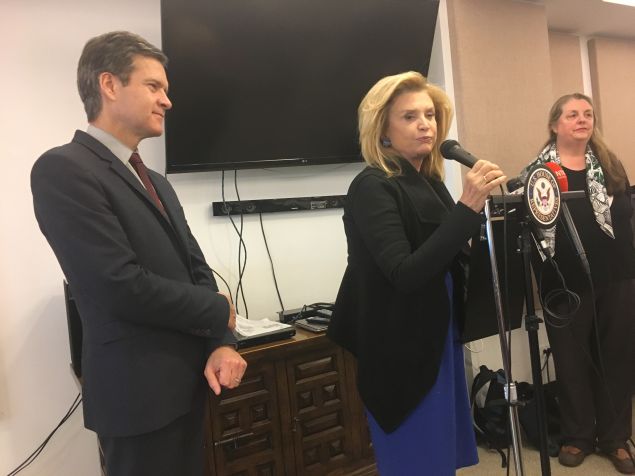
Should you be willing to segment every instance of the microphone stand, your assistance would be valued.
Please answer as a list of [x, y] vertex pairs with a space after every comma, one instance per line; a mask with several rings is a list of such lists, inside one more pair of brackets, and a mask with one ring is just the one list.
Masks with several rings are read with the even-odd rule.
[[[527, 217], [523, 217], [519, 222], [520, 227], [519, 246], [522, 262], [526, 314], [525, 319], [525, 326], [528, 336], [534, 395], [537, 411], [538, 427], [540, 438], [540, 449], [541, 472], [542, 476], [551, 476], [546, 420], [546, 408], [542, 380], [538, 335], [539, 324], [543, 321], [535, 313], [533, 286], [531, 275], [531, 255], [532, 237], [531, 224]], [[516, 384], [513, 380], [509, 359], [509, 351], [506, 333], [497, 263], [493, 235], [491, 209], [493, 198], [489, 197], [485, 205], [486, 226], [492, 273], [495, 305], [496, 309], [503, 366], [507, 381], [506, 386], [506, 398], [508, 402], [509, 416], [516, 475], [520, 476], [524, 475], [524, 471], [521, 452], [521, 445], [520, 428], [517, 409], [520, 404], [517, 398]], [[503, 197], [506, 202], [520, 204], [521, 200], [519, 196], [507, 196]]]
[[530, 223], [526, 220], [521, 220], [520, 249], [525, 286], [525, 297], [526, 307], [525, 326], [528, 336], [533, 385], [533, 397], [536, 403], [538, 426], [540, 441], [540, 456], [542, 475], [551, 475], [548, 448], [548, 438], [546, 420], [546, 409], [542, 379], [538, 334], [539, 324], [543, 321], [535, 313], [533, 286], [531, 278], [531, 243], [532, 239]]
[[[518, 195], [506, 195], [502, 197], [489, 197], [485, 204], [486, 227], [492, 274], [492, 278], [503, 365], [509, 391], [505, 393], [509, 408], [510, 426], [515, 463], [516, 475], [524, 475], [520, 446], [520, 436], [517, 409], [519, 403], [517, 399], [516, 386], [512, 379], [511, 366], [508, 361], [509, 349], [505, 334], [506, 330], [500, 289], [492, 223], [491, 208], [493, 203], [514, 203], [522, 209], [522, 217], [519, 221], [520, 229], [519, 243], [524, 281], [525, 307], [525, 326], [528, 336], [534, 395], [536, 403], [538, 426], [540, 441], [540, 456], [542, 476], [551, 476], [548, 448], [548, 437], [546, 420], [546, 409], [543, 386], [538, 337], [539, 324], [544, 321], [535, 314], [533, 285], [531, 277], [531, 252], [532, 240], [539, 241], [532, 233], [532, 223], [524, 207], [522, 196]], [[561, 197], [563, 201], [584, 196], [584, 192], [561, 192]]]
[[508, 407], [512, 445], [516, 475], [523, 476], [524, 472], [521, 451], [520, 427], [517, 409], [518, 405], [516, 384], [512, 378], [512, 372], [509, 357], [509, 350], [506, 335], [505, 323], [503, 313], [502, 298], [501, 296], [494, 240], [491, 212], [491, 204], [492, 199], [490, 196], [485, 203], [484, 211], [486, 219], [486, 230], [492, 275], [494, 297], [497, 319], [502, 359], [506, 382], [505, 387], [505, 396], [508, 403]]

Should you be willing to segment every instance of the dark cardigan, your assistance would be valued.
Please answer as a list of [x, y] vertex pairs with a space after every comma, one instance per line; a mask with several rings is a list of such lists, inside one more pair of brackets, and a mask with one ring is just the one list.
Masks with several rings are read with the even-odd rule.
[[338, 294], [328, 336], [358, 358], [358, 389], [365, 405], [386, 432], [393, 432], [416, 407], [433, 385], [437, 376], [449, 322], [449, 302], [444, 277], [449, 270], [454, 278], [454, 302], [458, 317], [462, 324], [466, 256], [463, 252], [470, 237], [475, 233], [482, 222], [481, 216], [461, 203], [455, 204], [442, 181], [423, 178], [409, 163], [403, 161], [403, 175], [389, 178], [381, 170], [368, 167], [354, 179], [348, 191], [343, 218], [348, 247], [348, 263]]

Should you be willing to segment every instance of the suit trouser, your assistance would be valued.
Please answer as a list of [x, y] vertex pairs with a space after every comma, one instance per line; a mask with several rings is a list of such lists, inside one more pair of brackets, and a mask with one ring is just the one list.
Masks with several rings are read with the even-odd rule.
[[126, 437], [107, 437], [99, 436], [99, 440], [105, 461], [107, 476], [202, 476], [204, 472], [203, 428], [205, 412], [204, 408], [204, 397], [196, 398], [196, 403], [191, 412], [178, 418], [166, 426], [150, 433]]
[[593, 304], [590, 294], [582, 295], [581, 309], [572, 317], [570, 325], [559, 329], [547, 324], [547, 330], [553, 354], [558, 386], [563, 444], [573, 445], [588, 453], [594, 451], [596, 441], [599, 449], [606, 452], [622, 447], [631, 434], [633, 362], [632, 328], [635, 317], [635, 278], [615, 282], [596, 290], [595, 308], [597, 312], [597, 326], [598, 336], [596, 340]]

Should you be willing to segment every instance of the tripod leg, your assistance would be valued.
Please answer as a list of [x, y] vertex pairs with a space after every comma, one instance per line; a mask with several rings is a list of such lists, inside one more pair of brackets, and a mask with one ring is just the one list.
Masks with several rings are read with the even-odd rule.
[[542, 382], [541, 367], [538, 338], [538, 328], [541, 321], [535, 314], [535, 308], [533, 298], [533, 289], [530, 270], [531, 236], [529, 227], [525, 226], [522, 231], [521, 238], [521, 249], [525, 286], [526, 308], [525, 327], [528, 335], [530, 354], [530, 359], [534, 389], [534, 396], [536, 403], [538, 423], [538, 427], [540, 438], [540, 455], [542, 476], [551, 475], [548, 448], [548, 441], [546, 419], [546, 409]]
[[521, 443], [520, 438], [520, 428], [517, 403], [517, 391], [515, 382], [508, 383], [509, 391], [507, 393], [506, 397], [508, 404], [510, 427], [512, 442], [512, 446], [516, 472], [517, 476], [523, 475], [524, 473], [522, 458], [520, 452]]
[[487, 233], [493, 284], [500, 343], [503, 366], [509, 389], [506, 396], [510, 420], [510, 429], [512, 437], [512, 442], [516, 476], [524, 476], [524, 472], [521, 452], [520, 435], [520, 428], [517, 410], [517, 396], [516, 387], [511, 374], [511, 363], [509, 357], [509, 348], [507, 344], [502, 302], [494, 243], [490, 204], [489, 198], [485, 205], [485, 215], [487, 219], [486, 226]]

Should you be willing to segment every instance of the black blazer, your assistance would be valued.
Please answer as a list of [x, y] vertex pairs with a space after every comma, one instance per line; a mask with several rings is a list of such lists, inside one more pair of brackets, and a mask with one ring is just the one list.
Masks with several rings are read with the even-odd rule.
[[444, 275], [450, 270], [454, 279], [454, 305], [461, 320], [463, 309], [465, 257], [463, 249], [482, 221], [481, 216], [461, 203], [455, 205], [443, 182], [424, 178], [408, 163], [403, 161], [403, 175], [389, 178], [379, 169], [367, 168], [353, 180], [346, 199], [343, 218], [348, 247], [348, 263], [338, 295], [328, 335], [336, 342], [354, 354], [358, 360], [358, 388], [364, 404], [386, 432], [395, 430], [428, 392], [436, 380], [449, 323], [449, 302]]
[[216, 283], [199, 247], [189, 230], [181, 205], [168, 181], [157, 172], [149, 171], [150, 177], [170, 219], [164, 217], [134, 174], [100, 142], [78, 130], [71, 143], [52, 149], [41, 156], [32, 168], [31, 181], [36, 217], [62, 268], [76, 302], [83, 326], [82, 385], [85, 426], [104, 436], [125, 436], [143, 433], [159, 428], [191, 410], [195, 396], [205, 388], [203, 369], [210, 349], [231, 340], [227, 327], [229, 313], [227, 299], [217, 294]]

